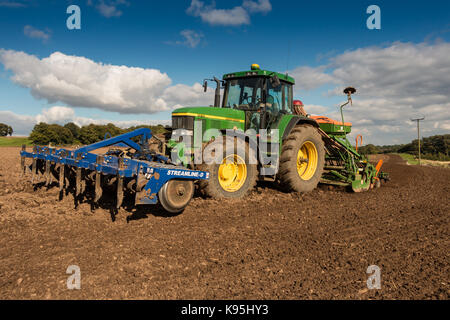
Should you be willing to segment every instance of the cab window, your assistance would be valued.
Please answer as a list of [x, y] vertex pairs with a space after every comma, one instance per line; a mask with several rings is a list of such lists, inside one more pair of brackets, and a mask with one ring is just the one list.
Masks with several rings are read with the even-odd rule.
[[292, 107], [293, 102], [292, 99], [292, 85], [287, 83], [283, 83], [283, 88], [284, 86], [283, 93], [283, 102], [284, 102], [283, 106], [283, 110], [290, 112]]
[[249, 78], [235, 79], [227, 81], [226, 88], [226, 92], [224, 98], [223, 106], [233, 108], [245, 107], [256, 108], [257, 104], [261, 101], [262, 95], [262, 78]]
[[283, 109], [283, 93], [282, 89], [283, 87], [281, 83], [278, 87], [273, 87], [271, 83], [271, 81], [267, 81], [267, 89], [266, 106], [268, 110], [274, 113], [278, 113], [279, 111]]

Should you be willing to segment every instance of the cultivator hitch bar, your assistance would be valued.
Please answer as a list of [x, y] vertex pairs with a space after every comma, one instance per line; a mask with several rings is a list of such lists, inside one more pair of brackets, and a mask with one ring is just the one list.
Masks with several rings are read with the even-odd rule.
[[[116, 198], [115, 207], [120, 209], [124, 196], [124, 191], [135, 194], [135, 205], [160, 203], [168, 211], [172, 213], [181, 212], [188, 204], [194, 194], [194, 181], [209, 179], [209, 172], [191, 170], [171, 164], [169, 159], [149, 149], [148, 140], [152, 137], [151, 130], [146, 128], [143, 128], [73, 150], [38, 146], [34, 146], [32, 152], [27, 152], [23, 145], [21, 153], [21, 165], [24, 173], [31, 169], [31, 180], [34, 185], [41, 181], [39, 175], [43, 175], [45, 185], [50, 186], [54, 180], [58, 182], [61, 199], [65, 190], [72, 190], [76, 205], [84, 199], [87, 185], [91, 186], [95, 193], [91, 200], [97, 204], [103, 195], [105, 187], [111, 187], [116, 189]], [[98, 149], [117, 145], [130, 147], [125, 151], [121, 150], [110, 150], [105, 154], [97, 154], [90, 152]], [[26, 164], [26, 158], [32, 159], [30, 166]], [[135, 141], [140, 136], [140, 143]]]

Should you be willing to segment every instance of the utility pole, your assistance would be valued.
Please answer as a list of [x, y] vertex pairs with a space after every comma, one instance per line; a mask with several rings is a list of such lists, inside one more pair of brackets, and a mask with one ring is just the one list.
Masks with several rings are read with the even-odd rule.
[[421, 157], [420, 140], [420, 121], [424, 120], [426, 118], [424, 117], [420, 118], [416, 118], [410, 120], [412, 121], [416, 121], [417, 122], [417, 126], [418, 142], [418, 147], [419, 163], [419, 167], [421, 164]]

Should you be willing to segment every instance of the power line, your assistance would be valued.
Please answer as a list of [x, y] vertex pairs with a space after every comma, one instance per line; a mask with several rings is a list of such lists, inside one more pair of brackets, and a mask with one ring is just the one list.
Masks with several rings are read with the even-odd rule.
[[420, 121], [424, 120], [425, 118], [426, 117], [422, 117], [420, 118], [414, 118], [410, 120], [412, 121], [416, 121], [417, 123], [418, 142], [418, 147], [419, 163], [419, 167], [421, 164], [421, 157], [420, 140]]

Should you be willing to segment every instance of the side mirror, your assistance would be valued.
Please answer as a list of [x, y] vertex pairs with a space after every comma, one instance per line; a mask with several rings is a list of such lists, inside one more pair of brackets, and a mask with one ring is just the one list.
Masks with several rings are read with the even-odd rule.
[[203, 85], [204, 92], [208, 91], [207, 90], [207, 84], [208, 86], [207, 81], [208, 80], [204, 80]]
[[275, 75], [271, 77], [270, 80], [272, 87], [272, 88], [276, 88], [281, 85], [281, 83], [278, 77], [278, 76]]

